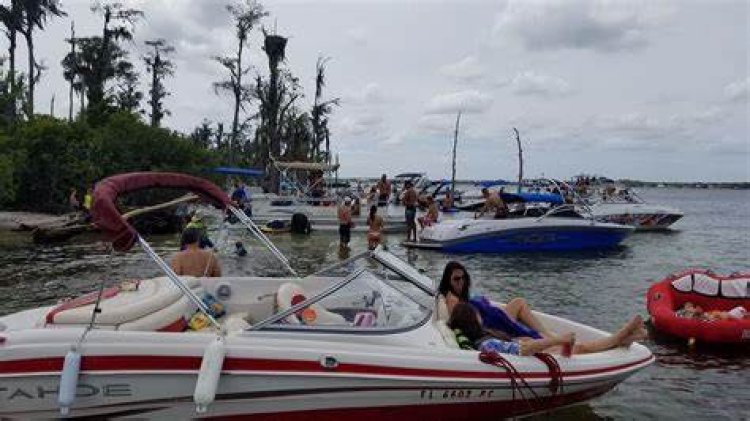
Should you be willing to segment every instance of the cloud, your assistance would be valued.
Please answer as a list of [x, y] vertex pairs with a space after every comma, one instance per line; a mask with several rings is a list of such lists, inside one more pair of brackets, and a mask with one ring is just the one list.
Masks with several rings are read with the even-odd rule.
[[418, 129], [430, 133], [449, 133], [453, 130], [455, 123], [455, 119], [452, 117], [447, 117], [443, 115], [425, 115], [420, 118], [417, 123]]
[[454, 114], [460, 111], [464, 113], [481, 113], [488, 109], [492, 104], [492, 99], [488, 96], [476, 90], [467, 90], [458, 92], [446, 94], [440, 94], [433, 97], [428, 104], [426, 114]]
[[345, 31], [345, 38], [350, 42], [356, 46], [363, 46], [367, 44], [368, 38], [368, 30], [363, 27], [354, 27]]
[[535, 95], [548, 97], [557, 96], [564, 96], [569, 94], [572, 90], [568, 82], [563, 79], [557, 77], [536, 73], [532, 71], [524, 71], [516, 75], [509, 83], [510, 88], [515, 94], [522, 95]]
[[745, 78], [747, 79], [736, 81], [727, 85], [724, 89], [724, 95], [725, 99], [731, 102], [747, 102], [750, 97], [750, 77]]
[[388, 102], [390, 99], [381, 88], [379, 84], [372, 82], [367, 84], [359, 90], [349, 92], [343, 95], [342, 102], [348, 105], [376, 105]]
[[573, 0], [563, 1], [541, 1], [509, 0], [504, 9], [499, 14], [492, 29], [493, 39], [503, 41], [513, 39], [519, 41], [526, 49], [539, 51], [563, 49], [580, 49], [607, 52], [642, 49], [648, 46], [650, 32], [661, 23], [669, 12], [665, 3], [644, 0], [636, 1]]
[[484, 77], [486, 71], [484, 67], [481, 65], [476, 57], [472, 55], [473, 56], [468, 56], [457, 62], [446, 65], [440, 68], [439, 72], [443, 75], [460, 81], [470, 82], [478, 80]]
[[348, 116], [335, 120], [334, 126], [333, 130], [338, 134], [349, 136], [360, 137], [379, 133], [384, 119], [379, 114], [371, 113], [366, 113], [354, 116]]

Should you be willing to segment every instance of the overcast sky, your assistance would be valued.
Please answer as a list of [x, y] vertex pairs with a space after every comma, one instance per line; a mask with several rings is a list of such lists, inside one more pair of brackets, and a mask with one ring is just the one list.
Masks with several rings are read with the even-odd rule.
[[[434, 177], [450, 177], [450, 156], [456, 113], [462, 109], [457, 168], [459, 178], [516, 178], [517, 152], [512, 127], [518, 128], [523, 139], [526, 176], [568, 177], [583, 172], [619, 178], [677, 181], [750, 181], [749, 84], [750, 2], [744, 0], [620, 1], [569, 0], [563, 1], [466, 1], [348, 0], [274, 1], [262, 2], [270, 14], [263, 25], [289, 38], [286, 64], [305, 86], [305, 108], [312, 100], [317, 56], [329, 56], [327, 96], [343, 99], [331, 119], [333, 150], [340, 155], [343, 176], [375, 176], [384, 172], [423, 171]], [[231, 122], [231, 100], [215, 95], [210, 84], [226, 76], [210, 57], [232, 52], [236, 43], [224, 0], [123, 0], [146, 13], [136, 28], [136, 41], [128, 46], [134, 61], [147, 52], [144, 39], [165, 38], [175, 46], [176, 76], [165, 83], [173, 94], [165, 101], [172, 114], [164, 125], [188, 133], [204, 119]], [[89, 0], [61, 0], [69, 17], [55, 20], [38, 38], [37, 58], [50, 67], [37, 88], [37, 110], [48, 111], [54, 93], [56, 115], [67, 115], [67, 89], [59, 64], [67, 50], [70, 19], [74, 19], [79, 37], [100, 34], [100, 18], [89, 10]], [[250, 57], [258, 72], [268, 72], [258, 33], [250, 44]]]

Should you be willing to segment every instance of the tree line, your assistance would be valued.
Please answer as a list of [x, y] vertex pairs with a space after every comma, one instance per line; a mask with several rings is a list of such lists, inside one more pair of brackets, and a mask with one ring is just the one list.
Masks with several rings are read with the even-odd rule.
[[[99, 179], [119, 172], [149, 170], [169, 170], [197, 173], [217, 164], [260, 167], [267, 170], [267, 186], [271, 191], [278, 187], [278, 174], [271, 163], [273, 159], [327, 162], [331, 161], [329, 119], [340, 99], [324, 97], [328, 58], [319, 57], [316, 67], [314, 101], [309, 110], [299, 103], [304, 96], [299, 80], [285, 65], [286, 38], [267, 32], [261, 23], [269, 14], [257, 0], [239, 0], [224, 6], [232, 25], [236, 49], [229, 53], [208, 58], [221, 66], [220, 78], [211, 84], [215, 93], [231, 102], [232, 113], [230, 122], [202, 120], [191, 133], [181, 133], [163, 127], [163, 119], [170, 114], [166, 101], [170, 94], [164, 82], [178, 71], [172, 58], [176, 49], [165, 39], [145, 40], [148, 53], [141, 56], [147, 75], [139, 74], [128, 49], [145, 13], [113, 1], [100, 3], [91, 10], [101, 18], [100, 33], [78, 37], [72, 19], [70, 36], [64, 41], [69, 49], [62, 61], [63, 75], [69, 86], [68, 118], [40, 115], [34, 111], [34, 91], [47, 68], [37, 60], [34, 50], [35, 34], [46, 29], [49, 21], [69, 16], [59, 0], [10, 0], [10, 4], [0, 5], [0, 16], [8, 43], [7, 54], [0, 61], [0, 207], [48, 211], [63, 211], [70, 188], [82, 189]], [[248, 50], [261, 47], [267, 57], [267, 70], [261, 70], [258, 63], [249, 63]], [[28, 59], [24, 69], [16, 63], [18, 41], [23, 38]], [[263, 46], [251, 46], [252, 31], [262, 31]]]

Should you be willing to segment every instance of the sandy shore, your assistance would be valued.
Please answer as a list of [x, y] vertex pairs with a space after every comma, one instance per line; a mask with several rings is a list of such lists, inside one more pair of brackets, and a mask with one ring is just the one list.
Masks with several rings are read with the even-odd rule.
[[0, 211], [0, 230], [10, 230], [17, 229], [21, 223], [29, 225], [44, 225], [57, 223], [68, 220], [68, 216], [64, 215], [59, 215], [45, 214], [26, 212]]

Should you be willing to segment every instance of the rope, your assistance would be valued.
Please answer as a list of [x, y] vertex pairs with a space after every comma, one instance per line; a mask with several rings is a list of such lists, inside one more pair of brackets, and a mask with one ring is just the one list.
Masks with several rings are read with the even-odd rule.
[[[527, 405], [531, 413], [537, 411], [532, 403], [532, 400], [537, 403], [540, 409], [544, 407], [539, 397], [530, 385], [526, 381], [518, 370], [506, 359], [499, 353], [493, 351], [491, 352], [480, 352], [479, 359], [484, 363], [505, 369], [509, 376], [511, 383], [512, 397], [512, 401], [515, 405], [516, 397], [516, 390], [518, 391], [522, 399]], [[532, 396], [528, 399], [523, 391], [522, 386], [530, 392]]]
[[533, 355], [543, 362], [548, 367], [551, 379], [549, 385], [549, 389], [553, 396], [563, 392], [563, 374], [558, 362], [551, 354], [545, 353], [538, 353]]

